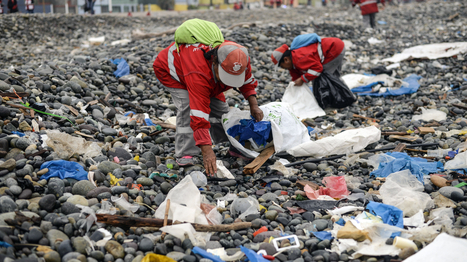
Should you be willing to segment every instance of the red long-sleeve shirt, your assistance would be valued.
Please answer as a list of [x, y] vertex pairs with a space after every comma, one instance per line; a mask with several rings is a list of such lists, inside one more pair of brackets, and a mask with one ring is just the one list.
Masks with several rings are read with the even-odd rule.
[[[173, 42], [171, 45], [160, 52], [153, 64], [154, 72], [161, 83], [166, 87], [186, 89], [189, 93], [190, 107], [190, 115], [191, 119], [190, 126], [194, 133], [194, 138], [197, 146], [212, 144], [209, 131], [210, 125], [209, 121], [210, 107], [210, 99], [215, 97], [225, 102], [225, 97], [223, 92], [233, 88], [225, 85], [215, 78], [211, 61], [205, 60], [203, 49], [208, 51], [210, 47], [203, 44], [181, 44], [179, 50], [178, 54]], [[245, 98], [256, 94], [256, 90], [257, 82], [251, 73], [251, 66], [249, 60], [246, 69], [244, 86], [238, 88]]]
[[323, 70], [323, 65], [331, 61], [335, 58], [340, 55], [344, 48], [344, 42], [338, 38], [323, 38], [321, 41], [321, 46], [325, 62], [321, 63], [321, 59], [319, 55], [318, 48], [318, 43], [311, 44], [311, 45], [299, 48], [291, 51], [292, 61], [293, 65], [293, 69], [289, 70], [293, 81], [301, 77], [304, 82], [311, 81], [318, 77]]
[[[378, 11], [377, 0], [351, 0], [353, 5], [360, 4], [361, 13], [362, 15], [366, 15], [374, 13], [378, 13]], [[383, 5], [385, 4], [385, 0], [381, 0], [381, 2]]]

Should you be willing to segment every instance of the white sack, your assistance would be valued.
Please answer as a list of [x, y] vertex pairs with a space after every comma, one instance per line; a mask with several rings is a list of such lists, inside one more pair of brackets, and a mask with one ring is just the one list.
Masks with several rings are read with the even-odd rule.
[[463, 262], [466, 260], [465, 255], [465, 249], [467, 246], [467, 240], [451, 236], [445, 233], [441, 233], [434, 241], [418, 252], [405, 260], [405, 262], [417, 262], [421, 261], [426, 262], [437, 262], [441, 261], [458, 262]]
[[383, 82], [383, 86], [388, 87], [395, 89], [397, 89], [401, 87], [406, 87], [409, 85], [408, 83], [396, 78], [390, 76], [386, 74], [381, 74], [374, 76], [368, 76], [361, 74], [347, 74], [342, 77], [342, 78], [349, 88], [350, 89], [352, 89], [356, 87], [363, 86], [373, 83], [378, 82]]
[[319, 106], [312, 92], [309, 87], [305, 84], [300, 86], [295, 86], [294, 82], [290, 82], [282, 98], [282, 103], [288, 103], [292, 109], [295, 114], [301, 119], [312, 118], [325, 115], [325, 111]]
[[189, 239], [190, 239], [194, 246], [205, 246], [206, 244], [209, 240], [211, 236], [211, 233], [201, 232], [197, 232], [190, 223], [183, 223], [185, 224], [180, 224], [162, 227], [160, 230], [176, 237], [183, 241], [186, 237], [187, 235]]
[[447, 57], [451, 57], [459, 54], [467, 52], [467, 42], [456, 42], [452, 43], [442, 43], [423, 45], [416, 46], [403, 50], [402, 53], [396, 54], [393, 57], [384, 59], [382, 61], [392, 62], [395, 63], [406, 60], [413, 59], [435, 59]]
[[[271, 123], [272, 134], [275, 151], [276, 153], [285, 151], [296, 146], [309, 141], [308, 129], [301, 123], [288, 104], [279, 102], [273, 102], [259, 107], [263, 111], [264, 117], [261, 121], [270, 121]], [[227, 136], [231, 144], [247, 157], [256, 158], [260, 153], [244, 148], [235, 138], [228, 135], [227, 130], [233, 126], [240, 124], [240, 120], [245, 119], [250, 119], [250, 111], [242, 111], [237, 108], [233, 108], [227, 113], [222, 116], [222, 123]]]
[[295, 157], [309, 156], [316, 157], [322, 157], [337, 154], [345, 154], [360, 151], [370, 144], [379, 141], [381, 136], [381, 131], [374, 126], [370, 126], [370, 127], [348, 130], [331, 137], [327, 137], [316, 141], [309, 141], [286, 151], [291, 155]]

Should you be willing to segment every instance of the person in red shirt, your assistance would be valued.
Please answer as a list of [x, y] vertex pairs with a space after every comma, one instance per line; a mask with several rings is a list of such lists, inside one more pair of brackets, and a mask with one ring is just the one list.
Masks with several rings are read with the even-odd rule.
[[8, 3], [9, 13], [15, 13], [19, 12], [18, 7], [17, 0], [8, 0]]
[[[379, 11], [378, 9], [377, 0], [351, 0], [352, 2], [352, 6], [355, 7], [358, 3], [361, 10], [361, 13], [363, 17], [363, 21], [366, 26], [374, 29], [376, 26], [376, 15]], [[380, 0], [384, 7], [385, 3], [385, 0]]]
[[293, 50], [292, 50], [285, 44], [273, 51], [271, 58], [275, 65], [285, 69], [288, 69], [295, 84], [297, 86], [313, 81], [325, 70], [331, 74], [340, 77], [345, 50], [344, 42], [338, 38], [323, 38], [319, 44], [319, 42]]
[[194, 164], [192, 157], [202, 153], [204, 165], [207, 175], [213, 175], [217, 173], [216, 157], [212, 148], [212, 140], [216, 143], [228, 141], [221, 120], [222, 115], [229, 111], [229, 106], [225, 101], [224, 92], [232, 88], [238, 88], [244, 97], [249, 102], [251, 115], [258, 121], [263, 120], [263, 113], [257, 103], [255, 90], [257, 83], [251, 72], [250, 59], [246, 48], [231, 41], [226, 41], [214, 49], [201, 43], [195, 44], [181, 44], [178, 52], [174, 42], [159, 53], [153, 65], [154, 71], [158, 79], [167, 89], [171, 94], [174, 103], [178, 110], [176, 123], [175, 154], [180, 165]]

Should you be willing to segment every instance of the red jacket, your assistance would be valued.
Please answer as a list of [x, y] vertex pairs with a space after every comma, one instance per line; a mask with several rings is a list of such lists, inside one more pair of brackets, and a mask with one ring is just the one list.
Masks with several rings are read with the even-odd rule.
[[[377, 0], [352, 0], [352, 4], [355, 5], [359, 3], [360, 3], [361, 14], [364, 15], [366, 15], [374, 13], [378, 13], [378, 11]], [[381, 0], [381, 2], [384, 6], [385, 3], [385, 0]]]
[[312, 44], [308, 46], [302, 47], [291, 51], [293, 67], [293, 69], [289, 70], [293, 81], [301, 77], [304, 82], [308, 82], [313, 80], [318, 77], [323, 70], [323, 65], [331, 61], [335, 58], [340, 55], [344, 48], [344, 42], [338, 38], [323, 38], [321, 42], [321, 47], [323, 54], [324, 58], [324, 62], [322, 64], [318, 50], [318, 43]]
[[[209, 119], [210, 109], [210, 99], [215, 97], [225, 102], [225, 97], [223, 92], [233, 88], [223, 84], [215, 78], [211, 62], [205, 59], [204, 52], [200, 49], [209, 50], [209, 47], [203, 44], [186, 45], [184, 44], [180, 45], [178, 54], [174, 42], [171, 45], [160, 52], [154, 62], [153, 67], [157, 78], [164, 86], [172, 88], [179, 88], [188, 90], [191, 110], [190, 114], [191, 120], [190, 125], [194, 133], [194, 137], [197, 146], [212, 144], [209, 131], [210, 125]], [[255, 90], [257, 82], [251, 73], [251, 66], [249, 60], [246, 70], [244, 85], [239, 89], [245, 98], [256, 94]]]

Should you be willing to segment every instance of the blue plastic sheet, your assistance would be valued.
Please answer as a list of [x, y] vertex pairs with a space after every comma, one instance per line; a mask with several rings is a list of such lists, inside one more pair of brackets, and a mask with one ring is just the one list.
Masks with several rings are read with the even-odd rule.
[[410, 84], [406, 87], [402, 87], [398, 89], [390, 90], [389, 89], [385, 92], [383, 93], [375, 92], [371, 92], [371, 87], [379, 83], [379, 82], [372, 83], [368, 85], [354, 88], [351, 91], [359, 95], [378, 96], [376, 97], [383, 96], [383, 97], [390, 96], [397, 96], [407, 94], [411, 94], [417, 92], [420, 86], [418, 82], [422, 77], [415, 74], [413, 74], [402, 80], [407, 83]]
[[407, 153], [397, 152], [386, 153], [386, 155], [396, 158], [389, 162], [380, 162], [378, 169], [370, 173], [370, 176], [381, 177], [386, 177], [393, 173], [404, 170], [409, 169], [413, 175], [415, 175], [420, 182], [424, 184], [423, 176], [428, 175], [432, 173], [436, 173], [444, 169], [442, 162], [429, 162], [425, 159], [416, 157], [411, 157], [406, 154]]
[[315, 33], [310, 33], [312, 34], [306, 34], [295, 37], [291, 45], [290, 49], [293, 50], [303, 47], [308, 46], [315, 43], [320, 42], [321, 42], [321, 38]]
[[[403, 211], [398, 208], [394, 206], [370, 201], [370, 202], [366, 207], [372, 214], [381, 217], [383, 223], [401, 228], [404, 228], [403, 223]], [[394, 237], [400, 235], [400, 232], [396, 233], [395, 232], [392, 236]]]
[[211, 260], [215, 262], [224, 262], [221, 258], [202, 249], [198, 247], [194, 247], [192, 250], [193, 253], [202, 256], [204, 258], [210, 259]]
[[120, 77], [131, 74], [130, 73], [130, 68], [128, 64], [125, 59], [121, 58], [120, 58], [112, 60], [111, 58], [110, 60], [112, 63], [117, 65], [117, 69], [114, 73], [115, 77]]
[[68, 161], [64, 160], [53, 160], [45, 163], [41, 165], [41, 170], [47, 168], [49, 171], [45, 174], [41, 176], [41, 179], [45, 179], [47, 180], [52, 177], [58, 177], [62, 179], [71, 178], [78, 180], [88, 180], [87, 176], [88, 174], [81, 165], [75, 162]]
[[265, 259], [262, 255], [258, 255], [257, 253], [252, 250], [249, 249], [242, 246], [240, 246], [242, 252], [246, 255], [248, 260], [251, 262], [270, 262], [269, 260]]
[[228, 134], [233, 137], [239, 136], [239, 142], [244, 146], [246, 141], [251, 138], [253, 139], [255, 143], [259, 146], [266, 145], [270, 135], [271, 131], [271, 123], [268, 121], [263, 121], [257, 122], [253, 119], [244, 119], [240, 120], [240, 124], [233, 126], [227, 130]]
[[6, 242], [2, 241], [0, 241], [0, 247], [6, 247], [4, 248], [13, 247], [12, 245]]
[[332, 238], [333, 240], [332, 233], [328, 231], [321, 231], [319, 232], [310, 232], [313, 234], [320, 240], [332, 240]]

